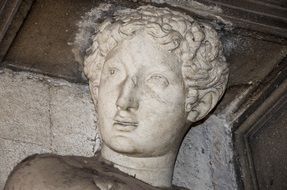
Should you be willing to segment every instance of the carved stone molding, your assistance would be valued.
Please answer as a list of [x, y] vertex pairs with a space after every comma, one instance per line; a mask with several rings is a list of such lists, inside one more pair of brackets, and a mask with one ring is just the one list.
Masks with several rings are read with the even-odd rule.
[[285, 189], [287, 186], [286, 180], [284, 182], [284, 174], [286, 179], [286, 168], [283, 167], [286, 165], [286, 155], [287, 153], [283, 139], [287, 137], [285, 120], [287, 114], [286, 110], [287, 104], [287, 84], [286, 75], [287, 71], [286, 66], [287, 61], [286, 58], [279, 65], [276, 76], [273, 80], [269, 80], [264, 89], [259, 90], [262, 92], [255, 102], [252, 105], [242, 116], [239, 122], [239, 126], [235, 131], [235, 147], [237, 155], [236, 157], [238, 176], [241, 188], [246, 190], [269, 189]]
[[3, 57], [9, 48], [12, 42], [23, 22], [34, 0], [0, 0], [0, 61], [2, 61]]
[[286, 1], [280, 0], [273, 1], [267, 0], [261, 1], [263, 0], [242, 0], [238, 1], [232, 0], [234, 1], [226, 0], [198, 0], [198, 2], [208, 5], [221, 7], [222, 11], [221, 13], [216, 13], [224, 19], [229, 20], [236, 26], [275, 35], [280, 36], [286, 38], [287, 36], [287, 5]]

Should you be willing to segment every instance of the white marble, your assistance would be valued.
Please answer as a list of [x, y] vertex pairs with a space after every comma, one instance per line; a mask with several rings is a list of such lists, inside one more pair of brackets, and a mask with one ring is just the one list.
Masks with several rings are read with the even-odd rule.
[[99, 127], [103, 142], [101, 154], [106, 159], [110, 161], [120, 170], [154, 186], [167, 187], [171, 186], [173, 170], [176, 157], [180, 144], [191, 123], [204, 118], [214, 107], [223, 94], [227, 82], [228, 70], [217, 33], [211, 26], [197, 21], [187, 15], [164, 8], [158, 8], [150, 6], [146, 6], [133, 10], [119, 11], [115, 13], [116, 17], [112, 19], [108, 19], [100, 26], [86, 57], [84, 70], [89, 79], [91, 91], [98, 115]]

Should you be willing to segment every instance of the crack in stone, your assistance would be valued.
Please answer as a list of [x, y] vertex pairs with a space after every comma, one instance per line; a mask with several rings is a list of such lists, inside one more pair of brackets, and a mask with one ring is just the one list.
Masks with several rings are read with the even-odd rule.
[[34, 145], [41, 147], [43, 147], [43, 145], [32, 142], [25, 141], [21, 140], [13, 139], [2, 137], [0, 137], [0, 139], [11, 141], [17, 143], [22, 143]]
[[53, 152], [57, 152], [53, 149], [53, 141], [54, 137], [53, 132], [53, 127], [52, 112], [52, 99], [51, 88], [52, 88], [48, 83], [48, 97], [49, 97], [48, 101], [49, 107], [48, 106], [49, 118], [49, 122], [50, 126], [49, 124], [50, 135], [49, 139], [50, 139], [49, 149]]
[[100, 136], [98, 132], [98, 130], [95, 132], [97, 132], [94, 138], [95, 139], [92, 139], [93, 142], [92, 149], [94, 156], [97, 154], [100, 149], [101, 145], [101, 140]]

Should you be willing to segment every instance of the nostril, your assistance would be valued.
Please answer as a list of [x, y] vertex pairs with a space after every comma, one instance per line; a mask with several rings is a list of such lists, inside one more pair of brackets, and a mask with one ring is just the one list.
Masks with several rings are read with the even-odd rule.
[[138, 105], [138, 104], [137, 100], [133, 97], [121, 97], [117, 100], [116, 105], [117, 110], [126, 110], [130, 111], [132, 109], [137, 109]]
[[135, 84], [137, 83], [136, 78], [136, 77], [131, 78], [133, 79], [128, 78], [128, 79], [124, 81], [121, 91], [117, 100], [116, 105], [118, 110], [131, 110], [131, 108], [136, 109], [137, 109], [138, 105], [137, 98], [137, 94]]

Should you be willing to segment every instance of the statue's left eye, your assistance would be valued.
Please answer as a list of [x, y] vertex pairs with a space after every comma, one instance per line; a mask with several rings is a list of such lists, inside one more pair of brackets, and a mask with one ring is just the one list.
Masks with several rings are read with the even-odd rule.
[[117, 73], [118, 69], [114, 68], [110, 68], [109, 71], [110, 76], [111, 75], [115, 75]]
[[115, 74], [115, 70], [113, 69], [111, 69], [110, 72], [111, 75]]
[[149, 76], [147, 80], [148, 83], [151, 84], [165, 88], [169, 85], [169, 83], [168, 79], [164, 76], [160, 74], [154, 74], [150, 76]]

